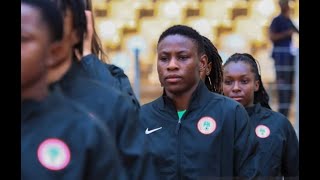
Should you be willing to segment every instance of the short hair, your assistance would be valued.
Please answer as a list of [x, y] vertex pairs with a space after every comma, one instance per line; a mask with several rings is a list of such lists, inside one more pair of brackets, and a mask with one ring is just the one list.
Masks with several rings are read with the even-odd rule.
[[51, 41], [57, 41], [62, 40], [63, 36], [63, 21], [62, 14], [54, 3], [48, 0], [21, 0], [21, 3], [29, 5], [39, 10], [42, 18], [44, 22], [48, 25], [50, 33], [49, 31], [51, 37], [50, 38]]
[[158, 44], [166, 37], [170, 35], [179, 35], [184, 36], [191, 39], [197, 46], [199, 56], [205, 53], [204, 46], [203, 42], [202, 37], [196, 30], [188, 26], [184, 25], [175, 25], [170, 27], [161, 34], [158, 41]]

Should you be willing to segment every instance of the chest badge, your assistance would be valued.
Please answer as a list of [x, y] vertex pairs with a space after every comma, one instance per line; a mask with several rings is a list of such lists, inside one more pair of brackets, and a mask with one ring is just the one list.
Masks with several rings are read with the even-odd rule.
[[213, 133], [215, 131], [216, 127], [216, 122], [212, 117], [206, 116], [204, 117], [203, 117], [198, 121], [197, 126], [198, 130], [203, 134], [207, 135]]
[[51, 139], [47, 139], [41, 143], [38, 149], [37, 153], [38, 159], [43, 166], [50, 170], [60, 170], [64, 168], [69, 164], [70, 160], [70, 151], [68, 147], [64, 142], [59, 139], [53, 138], [49, 138]]
[[263, 125], [258, 125], [255, 129], [255, 131], [256, 135], [260, 138], [267, 138], [270, 134], [270, 130], [267, 126]]

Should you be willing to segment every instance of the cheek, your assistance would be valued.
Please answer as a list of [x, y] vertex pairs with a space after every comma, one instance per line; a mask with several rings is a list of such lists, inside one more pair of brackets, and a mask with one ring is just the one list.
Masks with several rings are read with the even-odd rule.
[[21, 84], [25, 84], [44, 75], [45, 69], [45, 57], [46, 59], [45, 53], [45, 49], [33, 44], [28, 44], [30, 45], [24, 45], [21, 49]]
[[223, 92], [225, 96], [229, 96], [229, 95], [231, 91], [231, 86], [225, 85], [223, 83]]
[[[184, 72], [185, 76], [186, 76], [191, 79], [194, 79], [196, 77], [201, 77], [201, 72], [200, 74], [199, 68], [197, 64], [193, 64], [189, 63], [191, 64], [186, 64], [185, 67], [186, 67]], [[204, 76], [205, 78], [205, 73]]]
[[163, 76], [164, 72], [163, 68], [164, 70], [164, 66], [158, 63], [157, 66], [157, 70], [160, 81], [161, 81], [161, 80]]
[[253, 87], [249, 87], [244, 90], [246, 99], [247, 99], [247, 102], [253, 102], [254, 100], [254, 87], [252, 86]]

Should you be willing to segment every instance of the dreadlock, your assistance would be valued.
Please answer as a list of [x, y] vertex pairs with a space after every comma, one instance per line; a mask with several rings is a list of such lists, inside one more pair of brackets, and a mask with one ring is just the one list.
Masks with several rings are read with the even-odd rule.
[[203, 39], [204, 45], [206, 55], [207, 55], [209, 62], [211, 62], [213, 68], [211, 69], [210, 73], [205, 79], [205, 83], [207, 87], [210, 91], [215, 92], [221, 94], [223, 93], [222, 83], [223, 81], [223, 74], [222, 59], [219, 54], [217, 49], [213, 44], [207, 37], [203, 36], [202, 35]]
[[253, 56], [247, 53], [236, 53], [234, 54], [228, 58], [224, 65], [225, 66], [231, 62], [236, 62], [240, 61], [244, 62], [248, 64], [252, 67], [251, 69], [252, 71], [255, 75], [255, 80], [258, 80], [259, 82], [259, 87], [258, 91], [254, 92], [254, 104], [259, 103], [261, 104], [261, 106], [271, 109], [270, 105], [269, 104], [269, 96], [266, 91], [264, 87], [262, 82], [261, 77], [258, 66], [260, 67], [258, 63]]

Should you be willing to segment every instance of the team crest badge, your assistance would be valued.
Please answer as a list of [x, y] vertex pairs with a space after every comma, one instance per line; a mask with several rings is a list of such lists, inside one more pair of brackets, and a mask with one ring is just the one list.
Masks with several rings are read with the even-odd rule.
[[53, 138], [49, 138], [51, 139], [47, 139], [41, 143], [38, 149], [37, 154], [39, 160], [42, 165], [50, 170], [60, 170], [64, 168], [69, 164], [70, 160], [70, 151], [68, 147], [64, 142], [59, 139]]
[[270, 130], [267, 126], [263, 125], [258, 125], [255, 130], [256, 135], [261, 138], [267, 138], [270, 134]]
[[212, 118], [208, 116], [204, 116], [206, 117], [203, 117], [198, 121], [197, 126], [198, 130], [203, 134], [207, 135], [213, 133], [215, 131], [216, 127], [216, 121]]

